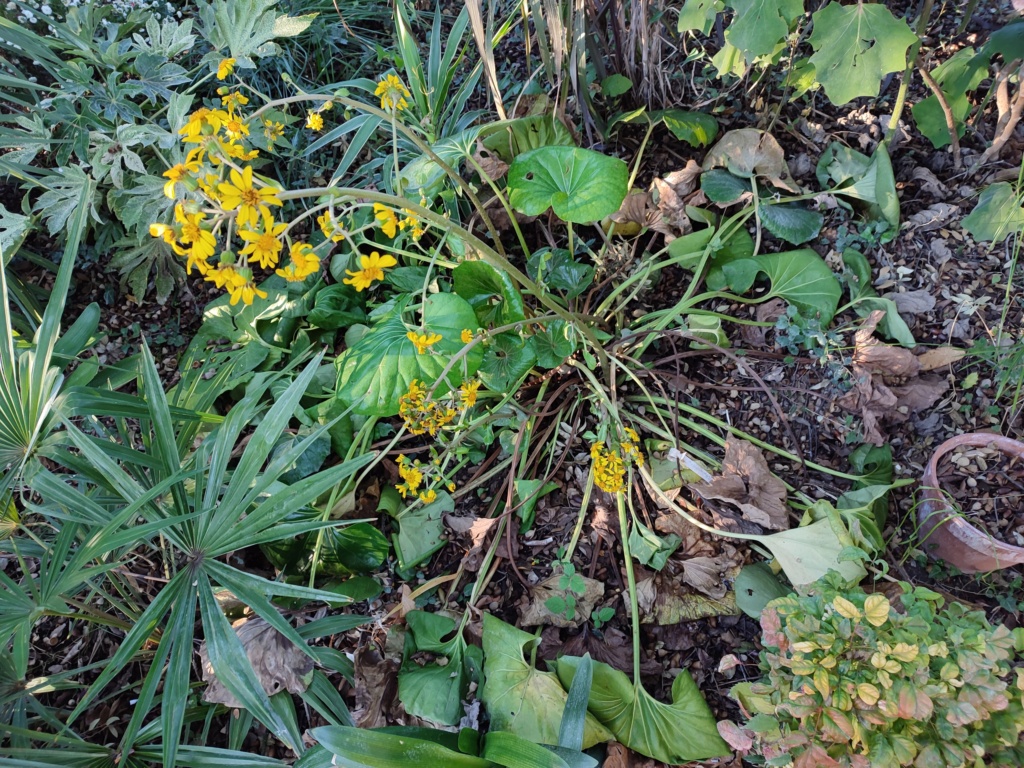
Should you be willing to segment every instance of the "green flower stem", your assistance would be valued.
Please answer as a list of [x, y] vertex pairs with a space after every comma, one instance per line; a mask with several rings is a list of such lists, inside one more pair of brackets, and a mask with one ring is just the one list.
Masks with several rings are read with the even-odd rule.
[[594, 477], [593, 466], [591, 465], [583, 495], [577, 520], [571, 539], [563, 559], [570, 562], [581, 534], [584, 521], [586, 517], [586, 513], [589, 509], [590, 501], [594, 486]]
[[[397, 141], [396, 130], [415, 145], [417, 149], [438, 165], [442, 170], [465, 194], [479, 214], [494, 244], [494, 248], [503, 256], [506, 256], [497, 231], [471, 186], [452, 168], [435, 153], [413, 130], [394, 119], [394, 115], [351, 98], [313, 94], [308, 94], [283, 98], [268, 103], [250, 115], [249, 120], [253, 120], [267, 110], [280, 105], [304, 101], [332, 101], [386, 120], [392, 120], [393, 138]], [[397, 206], [413, 208], [403, 203]]]
[[479, 252], [485, 261], [500, 271], [504, 271], [521, 285], [525, 291], [536, 298], [545, 308], [577, 329], [585, 337], [597, 354], [602, 363], [606, 363], [606, 354], [603, 347], [590, 328], [578, 323], [575, 315], [547, 296], [541, 287], [504, 257], [479, 238], [454, 224], [451, 220], [429, 209], [407, 200], [373, 190], [365, 190], [347, 187], [321, 187], [286, 191], [279, 194], [277, 198], [285, 200], [332, 195], [338, 197], [360, 198], [412, 211], [418, 217], [443, 230], [458, 230], [457, 236]]
[[[632, 396], [626, 398], [627, 402], [635, 402], [648, 405], [663, 405], [670, 408], [677, 408], [701, 419], [727, 432], [790, 461], [801, 462], [800, 458], [794, 454], [764, 441], [727, 423], [708, 414], [700, 409], [682, 402], [673, 401], [658, 396], [646, 397]], [[810, 461], [804, 461], [805, 466], [835, 477], [851, 480], [861, 480], [863, 476], [844, 473]], [[724, 446], [724, 439], [716, 437], [714, 441]], [[710, 436], [710, 432], [704, 435]]]
[[616, 493], [620, 530], [620, 535], [626, 572], [631, 612], [632, 639], [634, 658], [634, 687], [640, 686], [640, 621], [635, 574], [628, 542], [626, 509], [623, 492]]
[[479, 163], [473, 155], [467, 155], [467, 160], [477, 172], [481, 179], [485, 180], [504, 209], [516, 236], [523, 254], [530, 254], [530, 250], [514, 213], [505, 197], [495, 183], [483, 170]]

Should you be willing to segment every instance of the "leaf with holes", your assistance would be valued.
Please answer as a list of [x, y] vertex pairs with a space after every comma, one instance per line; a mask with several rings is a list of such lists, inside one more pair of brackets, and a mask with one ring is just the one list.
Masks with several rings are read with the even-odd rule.
[[897, 19], [883, 4], [867, 3], [845, 6], [835, 3], [829, 3], [813, 15], [813, 28], [809, 41], [815, 52], [810, 59], [819, 80], [832, 104], [843, 105], [861, 96], [878, 97], [881, 80], [889, 73], [903, 70], [907, 63], [907, 51], [918, 39], [903, 19]]
[[771, 233], [794, 245], [798, 245], [808, 241], [817, 236], [823, 224], [823, 217], [818, 213], [807, 209], [797, 204], [788, 204], [763, 205], [758, 209], [761, 222]]
[[812, 317], [817, 316], [823, 326], [827, 325], [834, 315], [842, 292], [839, 281], [821, 257], [810, 248], [730, 261], [721, 268], [729, 287], [740, 294], [747, 292], [752, 286], [758, 275], [763, 273], [771, 282], [771, 290], [760, 298], [763, 302], [778, 296]]
[[616, 212], [627, 194], [628, 167], [624, 161], [591, 150], [560, 146], [545, 146], [517, 156], [509, 168], [507, 185], [510, 190], [510, 204], [518, 211], [527, 215], [540, 215], [550, 208], [564, 221], [583, 224], [597, 221]]

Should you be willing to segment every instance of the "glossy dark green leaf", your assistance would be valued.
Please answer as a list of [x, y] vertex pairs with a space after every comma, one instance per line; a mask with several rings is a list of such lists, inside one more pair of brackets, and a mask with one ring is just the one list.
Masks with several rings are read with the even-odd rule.
[[593, 281], [594, 273], [593, 266], [576, 261], [566, 249], [553, 249], [545, 247], [538, 250], [529, 257], [527, 264], [527, 270], [530, 277], [548, 289], [564, 292], [569, 299], [574, 298], [589, 288]]
[[565, 321], [559, 320], [548, 323], [545, 327], [534, 334], [534, 348], [537, 358], [537, 364], [544, 368], [552, 369], [560, 365], [577, 350], [578, 346], [575, 340], [575, 335], [566, 331], [568, 327]]
[[452, 272], [454, 291], [472, 305], [481, 326], [486, 327], [509, 324], [525, 319], [525, 312], [521, 294], [507, 273], [501, 272], [483, 261], [465, 261], [458, 265]]
[[341, 726], [325, 726], [311, 730], [313, 737], [333, 755], [333, 765], [349, 768], [409, 768], [415, 766], [438, 768], [489, 768], [492, 764], [488, 761], [474, 756], [458, 753], [435, 742], [396, 734]]
[[492, 391], [503, 394], [511, 391], [534, 365], [537, 361], [532, 337], [524, 339], [514, 332], [501, 333], [492, 339], [483, 357], [478, 373], [485, 386]]
[[817, 316], [823, 325], [830, 322], [835, 313], [841, 293], [839, 281], [828, 266], [816, 252], [810, 249], [763, 255], [755, 258], [738, 260], [727, 263], [722, 269], [729, 286], [734, 290], [742, 294], [751, 288], [758, 274], [764, 273], [771, 282], [771, 289], [763, 298], [779, 297], [792, 304], [811, 317]]
[[356, 523], [348, 525], [326, 528], [322, 534], [323, 540], [320, 552], [320, 565], [326, 574], [366, 573], [377, 569], [386, 558], [390, 550], [388, 541], [375, 525], [367, 523]]
[[323, 287], [317, 292], [314, 305], [308, 316], [308, 321], [317, 327], [329, 330], [335, 330], [347, 327], [353, 324], [366, 322], [366, 314], [360, 305], [357, 293], [350, 286], [339, 284]]
[[713, 116], [700, 112], [671, 109], [660, 114], [666, 126], [677, 139], [697, 148], [705, 147], [711, 144], [718, 134], [719, 129], [718, 122]]
[[701, 176], [701, 188], [708, 199], [721, 205], [727, 205], [736, 203], [753, 194], [750, 181], [734, 175], [725, 169], [715, 168], [704, 172]]
[[822, 215], [794, 203], [783, 204], [761, 205], [759, 212], [761, 222], [767, 230], [776, 236], [794, 245], [799, 245], [816, 237], [820, 231], [823, 223]]

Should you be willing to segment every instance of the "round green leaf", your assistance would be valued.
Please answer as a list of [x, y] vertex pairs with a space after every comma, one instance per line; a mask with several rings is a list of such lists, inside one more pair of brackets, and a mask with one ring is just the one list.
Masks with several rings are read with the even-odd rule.
[[616, 212], [627, 194], [628, 168], [624, 161], [589, 150], [572, 147], [547, 146], [522, 154], [513, 161], [508, 174], [508, 187], [511, 191], [510, 202], [514, 209], [527, 215], [540, 215], [550, 207], [558, 217], [565, 221], [582, 224], [597, 221]]
[[765, 563], [754, 563], [743, 567], [737, 575], [734, 586], [737, 606], [750, 617], [758, 619], [765, 606], [773, 599], [786, 596], [789, 592]]
[[513, 333], [503, 333], [493, 339], [484, 357], [479, 369], [480, 378], [489, 390], [500, 393], [509, 392], [537, 361], [532, 338], [525, 340]]
[[368, 523], [356, 523], [347, 526], [324, 529], [323, 542], [320, 553], [320, 564], [324, 572], [331, 575], [369, 572], [379, 567], [389, 553], [389, 542], [377, 528]]
[[740, 178], [723, 169], [714, 169], [704, 172], [701, 176], [701, 188], [705, 195], [713, 202], [723, 205], [733, 204], [752, 194], [752, 189], [749, 180]]
[[761, 222], [772, 234], [794, 245], [798, 245], [808, 241], [817, 236], [823, 223], [823, 217], [819, 213], [811, 211], [796, 204], [776, 204], [772, 205], [762, 205], [759, 210]]

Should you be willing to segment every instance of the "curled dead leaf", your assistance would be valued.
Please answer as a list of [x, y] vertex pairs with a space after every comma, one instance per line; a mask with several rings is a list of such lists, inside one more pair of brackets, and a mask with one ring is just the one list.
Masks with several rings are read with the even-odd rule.
[[614, 234], [626, 236], [633, 236], [656, 221], [659, 213], [651, 207], [651, 197], [649, 193], [640, 189], [632, 189], [625, 197], [618, 211], [609, 216], [607, 222], [603, 222], [606, 230], [610, 230], [614, 223]]
[[708, 153], [703, 164], [703, 170], [709, 170], [716, 167], [725, 167], [733, 174], [744, 177], [760, 176], [775, 186], [793, 192], [799, 192], [798, 188], [791, 182], [782, 147], [770, 133], [753, 128], [745, 128], [728, 131]]
[[[283, 690], [298, 694], [306, 690], [312, 678], [313, 668], [313, 659], [261, 617], [237, 620], [232, 625], [260, 682], [269, 697]], [[224, 705], [231, 708], [243, 708], [242, 704], [224, 685], [217, 676], [210, 661], [205, 641], [200, 646], [199, 653], [203, 679], [208, 685], [203, 697], [206, 702]]]
[[784, 483], [772, 474], [760, 450], [750, 443], [730, 436], [726, 444], [726, 451], [720, 474], [714, 477], [710, 483], [691, 484], [690, 488], [705, 499], [716, 499], [726, 501], [738, 507], [746, 520], [773, 530], [784, 530], [789, 528], [788, 509], [786, 505], [787, 490]]
[[904, 348], [883, 344], [873, 336], [875, 329], [885, 314], [883, 310], [874, 310], [865, 320], [854, 336], [855, 350], [853, 357], [853, 366], [871, 374], [887, 377], [905, 377], [917, 375], [920, 371], [920, 363], [913, 353]]
[[492, 181], [497, 181], [505, 176], [509, 167], [499, 156], [491, 152], [484, 147], [482, 142], [478, 140], [476, 152], [472, 156], [485, 176]]
[[918, 361], [922, 371], [930, 371], [953, 364], [963, 358], [966, 354], [965, 350], [953, 347], [946, 346], [930, 349], [918, 357]]
[[558, 627], [573, 627], [588, 620], [597, 603], [604, 597], [605, 586], [603, 582], [580, 576], [585, 586], [583, 594], [575, 594], [576, 605], [573, 617], [568, 619], [564, 612], [553, 612], [545, 603], [551, 598], [564, 596], [566, 591], [558, 586], [562, 575], [557, 573], [530, 588], [530, 600], [526, 608], [521, 612], [520, 626], [552, 625]]
[[641, 623], [663, 626], [715, 616], [728, 615], [737, 615], [739, 611], [733, 593], [728, 593], [720, 599], [715, 599], [693, 592], [682, 585], [681, 579], [672, 579], [659, 574], [642, 580], [637, 583], [637, 599], [641, 614]]

